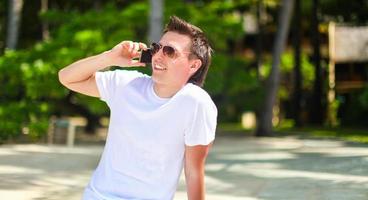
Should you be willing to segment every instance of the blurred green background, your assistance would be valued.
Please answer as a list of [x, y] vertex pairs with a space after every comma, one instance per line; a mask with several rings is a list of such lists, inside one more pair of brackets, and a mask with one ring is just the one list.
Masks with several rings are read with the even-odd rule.
[[[101, 126], [100, 119], [108, 116], [109, 111], [106, 105], [98, 99], [77, 94], [63, 87], [58, 81], [57, 71], [79, 59], [106, 51], [122, 40], [131, 40], [149, 43], [148, 35], [150, 24], [149, 16], [152, 11], [151, 2], [136, 0], [79, 0], [75, 1], [59, 0], [23, 0], [19, 12], [11, 12], [11, 5], [18, 1], [12, 0], [0, 1], [0, 142], [15, 141], [21, 137], [26, 137], [33, 141], [39, 141], [45, 138], [49, 128], [50, 117], [77, 116], [85, 117], [88, 121], [86, 132], [93, 134], [97, 127]], [[350, 74], [345, 80], [348, 87], [343, 91], [336, 91], [336, 96], [331, 106], [327, 100], [329, 67], [330, 58], [328, 50], [328, 26], [330, 22], [352, 26], [365, 26], [368, 21], [368, 0], [346, 1], [342, 0], [296, 1], [290, 21], [290, 27], [285, 48], [281, 55], [279, 82], [273, 114], [274, 133], [310, 133], [317, 136], [335, 137], [342, 136], [351, 140], [367, 142], [368, 131], [368, 62], [352, 62], [336, 65], [335, 77]], [[162, 20], [165, 25], [171, 15], [176, 15], [202, 28], [208, 37], [214, 49], [213, 59], [204, 88], [210, 93], [219, 110], [219, 132], [253, 133], [255, 126], [253, 121], [244, 125], [245, 113], [250, 113], [250, 120], [257, 116], [262, 110], [262, 103], [266, 97], [266, 81], [270, 74], [272, 63], [272, 53], [277, 31], [281, 0], [212, 0], [181, 0], [177, 1], [163, 1]], [[15, 46], [9, 46], [9, 37], [14, 37], [14, 33], [8, 33], [14, 26], [18, 27]], [[298, 67], [300, 73], [296, 76], [296, 55], [300, 56]], [[350, 81], [359, 81], [359, 87], [349, 87]], [[334, 123], [329, 123], [328, 116], [337, 116]], [[10, 20], [18, 16], [19, 20], [14, 24]], [[149, 70], [142, 71], [149, 74]]]

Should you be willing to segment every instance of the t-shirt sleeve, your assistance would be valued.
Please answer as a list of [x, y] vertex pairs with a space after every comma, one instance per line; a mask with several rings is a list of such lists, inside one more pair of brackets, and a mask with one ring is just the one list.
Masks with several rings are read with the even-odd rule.
[[202, 102], [198, 103], [195, 110], [194, 115], [185, 134], [184, 138], [185, 142], [185, 145], [189, 146], [202, 145], [207, 145], [213, 141], [215, 137], [216, 128], [217, 124], [217, 109], [214, 103], [210, 100], [209, 102]]
[[114, 97], [116, 93], [116, 92], [120, 87], [120, 89], [126, 85], [131, 81], [138, 77], [143, 76], [143, 74], [137, 71], [117, 70], [113, 70], [115, 71], [96, 72], [95, 76], [96, 82], [100, 96], [100, 99], [108, 103], [110, 103]]

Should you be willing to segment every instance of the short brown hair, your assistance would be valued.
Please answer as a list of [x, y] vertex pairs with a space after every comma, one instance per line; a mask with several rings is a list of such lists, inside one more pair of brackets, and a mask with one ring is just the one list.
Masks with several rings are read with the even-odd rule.
[[165, 33], [170, 31], [189, 36], [191, 40], [191, 49], [190, 47], [191, 54], [189, 55], [189, 59], [196, 58], [200, 59], [202, 63], [200, 67], [196, 72], [196, 73], [191, 76], [188, 81], [201, 87], [203, 86], [211, 61], [212, 48], [210, 46], [208, 40], [201, 29], [183, 20], [176, 16], [171, 16], [169, 21], [164, 30], [164, 34]]

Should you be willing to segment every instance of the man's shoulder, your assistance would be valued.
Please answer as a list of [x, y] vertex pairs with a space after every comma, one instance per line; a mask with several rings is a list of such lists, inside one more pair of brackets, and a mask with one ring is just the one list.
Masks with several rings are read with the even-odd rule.
[[204, 104], [213, 103], [212, 99], [208, 93], [207, 91], [206, 91], [202, 88], [196, 85], [190, 83], [185, 86], [185, 87], [182, 94], [183, 96], [195, 102], [195, 103]]
[[196, 85], [192, 84], [187, 84], [184, 89], [182, 96], [184, 97], [185, 101], [182, 105], [187, 105], [186, 109], [193, 109], [196, 111], [194, 112], [196, 115], [209, 116], [217, 116], [217, 107], [210, 96], [207, 91], [206, 91], [202, 88]]

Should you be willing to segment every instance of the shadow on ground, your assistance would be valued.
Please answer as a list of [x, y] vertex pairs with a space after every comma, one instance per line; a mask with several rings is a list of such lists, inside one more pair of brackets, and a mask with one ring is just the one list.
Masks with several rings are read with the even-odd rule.
[[[207, 199], [212, 200], [228, 200], [299, 199], [307, 199], [320, 200], [329, 199], [353, 200], [368, 199], [368, 145], [355, 145], [344, 143], [340, 141], [300, 139], [292, 137], [276, 138], [228, 137], [218, 137], [207, 159], [206, 173]], [[0, 195], [2, 199], [23, 200], [32, 199], [43, 200], [80, 199], [84, 188], [97, 164], [103, 148], [103, 145], [91, 145], [81, 144], [73, 148], [61, 146], [33, 145], [0, 145]], [[184, 179], [182, 175], [175, 199], [186, 199]]]

